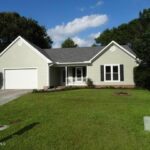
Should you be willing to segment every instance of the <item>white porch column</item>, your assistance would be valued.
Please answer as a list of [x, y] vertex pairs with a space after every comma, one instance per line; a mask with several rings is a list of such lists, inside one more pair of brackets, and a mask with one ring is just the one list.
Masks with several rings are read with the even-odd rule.
[[85, 79], [86, 77], [85, 81], [87, 84], [88, 74], [87, 76], [88, 72], [87, 69], [89, 68], [86, 66], [85, 65], [86, 69], [86, 75]]
[[65, 82], [66, 80], [65, 84], [67, 87], [68, 83], [68, 68], [69, 67], [65, 66], [65, 80], [66, 78]]

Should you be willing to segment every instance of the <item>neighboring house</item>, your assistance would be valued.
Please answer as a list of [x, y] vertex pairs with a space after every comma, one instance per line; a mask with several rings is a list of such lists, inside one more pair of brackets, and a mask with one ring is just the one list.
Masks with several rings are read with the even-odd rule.
[[74, 48], [47, 49], [42, 49], [38, 47], [19, 36], [0, 54], [0, 88], [5, 89], [40, 89], [57, 86], [63, 86], [61, 85], [70, 86], [85, 86], [88, 78], [92, 80], [94, 85], [102, 87], [103, 86], [131, 87], [135, 86], [134, 80], [133, 69], [138, 65], [136, 60], [136, 56], [134, 52], [127, 46], [122, 46], [113, 41], [105, 47]]

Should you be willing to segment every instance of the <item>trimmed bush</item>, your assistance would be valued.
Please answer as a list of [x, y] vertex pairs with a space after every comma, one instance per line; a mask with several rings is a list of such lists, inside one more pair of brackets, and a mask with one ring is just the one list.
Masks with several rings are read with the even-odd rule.
[[137, 87], [145, 88], [150, 90], [150, 68], [143, 66], [138, 66], [140, 67], [136, 67], [134, 70], [134, 80]]
[[89, 77], [87, 80], [87, 86], [91, 88], [95, 87], [94, 86], [93, 82]]

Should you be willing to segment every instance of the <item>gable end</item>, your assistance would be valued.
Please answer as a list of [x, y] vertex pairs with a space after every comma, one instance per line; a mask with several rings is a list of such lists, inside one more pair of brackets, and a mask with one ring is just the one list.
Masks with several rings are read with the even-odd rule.
[[10, 44], [0, 53], [0, 57], [2, 57], [15, 43], [19, 40], [21, 40], [23, 42], [29, 47], [39, 56], [45, 61], [48, 63], [52, 63], [52, 61], [45, 56], [45, 55], [38, 51], [39, 50], [34, 47], [23, 38], [20, 36], [19, 36]]
[[92, 62], [98, 58], [98, 56], [100, 56], [102, 54], [106, 51], [107, 51], [110, 46], [115, 45], [121, 49], [122, 51], [126, 53], [130, 56], [132, 57], [130, 58], [136, 59], [136, 56], [130, 52], [122, 46], [117, 43], [118, 42], [113, 41], [111, 42], [98, 53], [89, 61]]

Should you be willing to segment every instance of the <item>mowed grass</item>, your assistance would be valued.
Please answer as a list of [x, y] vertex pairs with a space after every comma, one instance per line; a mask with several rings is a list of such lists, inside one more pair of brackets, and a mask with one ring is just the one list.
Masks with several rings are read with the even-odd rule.
[[[9, 128], [3, 131], [0, 131], [0, 150], [6, 149], [7, 150], [150, 150], [150, 132], [144, 132], [143, 117], [144, 116], [150, 115], [150, 92], [145, 90], [100, 89], [82, 89], [80, 90], [73, 90], [60, 92], [40, 93], [34, 93], [28, 94], [18, 99], [0, 107], [0, 124], [10, 124]], [[121, 96], [114, 94], [118, 91], [128, 92], [130, 96]]]

